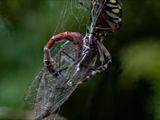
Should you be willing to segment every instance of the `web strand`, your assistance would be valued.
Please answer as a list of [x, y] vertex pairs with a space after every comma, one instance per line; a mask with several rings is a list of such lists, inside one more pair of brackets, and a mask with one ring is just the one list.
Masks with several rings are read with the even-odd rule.
[[[90, 0], [64, 0], [66, 1], [61, 1], [62, 8], [61, 12], [59, 16], [59, 18], [57, 18], [57, 24], [54, 30], [53, 35], [61, 32], [68, 31], [72, 31], [79, 32], [83, 29], [90, 24], [89, 11], [90, 10], [88, 10], [82, 6], [81, 7], [80, 2], [84, 3], [86, 6], [90, 6]], [[83, 33], [87, 32], [87, 28], [86, 31]]]

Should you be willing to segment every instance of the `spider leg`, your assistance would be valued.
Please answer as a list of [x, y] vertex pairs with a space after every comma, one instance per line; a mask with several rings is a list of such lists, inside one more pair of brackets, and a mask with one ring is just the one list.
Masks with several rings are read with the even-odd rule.
[[[98, 51], [99, 53], [99, 57], [100, 55], [99, 59], [101, 63], [101, 66], [103, 66], [105, 62], [104, 55], [102, 49], [101, 49], [99, 44], [97, 44]], [[97, 42], [99, 42], [98, 40]]]
[[[94, 71], [100, 72], [97, 70], [101, 68], [94, 69], [93, 67], [86, 65], [85, 65], [81, 63], [81, 65], [87, 69], [88, 69], [89, 72], [92, 71], [92, 73], [90, 73], [87, 78], [90, 79], [88, 77], [92, 77], [94, 74], [93, 70]], [[63, 89], [75, 86], [76, 85], [80, 84], [79, 81], [78, 83], [70, 85], [62, 86], [63, 87], [57, 86], [56, 89]], [[63, 71], [63, 70], [69, 68], [67, 67], [63, 69], [62, 68], [60, 72]], [[76, 64], [80, 61], [78, 59], [77, 62], [76, 60], [74, 64]], [[82, 80], [82, 83], [86, 81], [86, 78]], [[90, 74], [91, 74], [91, 75], [90, 76]]]
[[81, 5], [88, 10], [92, 9], [91, 8], [85, 5], [81, 2], [79, 2], [80, 4]]
[[94, 70], [91, 70], [93, 71], [82, 80], [74, 84], [69, 85], [61, 87], [55, 88], [58, 89], [63, 89], [72, 87], [83, 83], [84, 82], [88, 81], [89, 79], [97, 73], [101, 73], [105, 71], [108, 67], [108, 66], [111, 62], [109, 59], [108, 62], [103, 65], [105, 66], [101, 66]]
[[64, 32], [57, 35], [53, 36], [52, 37], [44, 47], [44, 57], [43, 62], [44, 60], [44, 65], [53, 76], [58, 77], [59, 75], [59, 74], [52, 64], [51, 63], [51, 59], [50, 61], [51, 56], [50, 54], [50, 50], [56, 41], [63, 40], [61, 39], [66, 39], [72, 42], [76, 43], [80, 45], [82, 44], [82, 40], [83, 36], [80, 34], [76, 32]]
[[[99, 46], [100, 50], [102, 50], [104, 55], [105, 55], [108, 60], [109, 62], [110, 60], [110, 64], [112, 62], [112, 58], [110, 53], [109, 52], [106, 48], [101, 42], [97, 41], [97, 45]], [[102, 66], [104, 66], [103, 64]], [[100, 55], [100, 57], [101, 57], [101, 56]]]
[[119, 26], [108, 28], [96, 27], [95, 26], [95, 31], [102, 30], [100, 31], [113, 32], [117, 30], [120, 30], [122, 26], [120, 24]]

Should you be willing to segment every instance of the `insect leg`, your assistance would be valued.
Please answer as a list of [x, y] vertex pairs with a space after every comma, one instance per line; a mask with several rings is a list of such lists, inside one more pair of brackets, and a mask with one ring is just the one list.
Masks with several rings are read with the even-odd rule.
[[[63, 53], [65, 55], [73, 61], [75, 62], [76, 65], [80, 60], [81, 58], [81, 56], [78, 56], [74, 58], [68, 54], [64, 51], [60, 51], [59, 60], [60, 61], [61, 61], [61, 56]], [[86, 65], [81, 63], [82, 66], [89, 70], [96, 70], [90, 66]], [[70, 66], [65, 66], [67, 67], [62, 68], [57, 72], [60, 73], [64, 70], [65, 70]], [[81, 50], [80, 49], [76, 49], [77, 53], [79, 53], [77, 52]], [[59, 67], [59, 69], [61, 65], [60, 64], [61, 62], [59, 62]]]
[[64, 32], [57, 35], [53, 36], [52, 37], [44, 47], [44, 64], [45, 66], [48, 70], [53, 76], [58, 77], [59, 75], [59, 74], [52, 64], [51, 63], [51, 59], [50, 61], [51, 56], [50, 54], [50, 50], [56, 41], [63, 40], [61, 39], [66, 39], [72, 42], [76, 43], [81, 44], [83, 36], [80, 34], [76, 32]]
[[[67, 52], [61, 51], [60, 50], [59, 61], [61, 61], [61, 55], [64, 54], [65, 55], [73, 61], [76, 61], [75, 58], [74, 58], [66, 53]], [[60, 75], [62, 71], [67, 69], [69, 66], [67, 66], [58, 70], [58, 73], [60, 73]], [[60, 69], [61, 63], [61, 62], [59, 62], [59, 67]]]

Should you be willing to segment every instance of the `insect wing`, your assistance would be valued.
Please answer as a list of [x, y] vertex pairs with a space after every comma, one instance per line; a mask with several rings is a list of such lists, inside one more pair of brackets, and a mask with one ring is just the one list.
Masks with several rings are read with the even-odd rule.
[[[34, 109], [35, 115], [37, 119], [41, 119], [48, 115], [52, 113], [58, 108], [67, 100], [71, 93], [75, 90], [76, 86], [64, 89], [57, 89], [57, 87], [62, 87], [67, 85], [71, 79], [75, 82], [77, 81], [77, 79], [75, 79], [76, 70], [75, 72], [76, 65], [73, 60], [64, 54], [60, 53], [63, 51], [65, 51], [68, 55], [73, 56], [76, 54], [75, 46], [70, 42], [66, 42], [61, 48], [57, 56], [55, 56], [53, 60], [55, 60], [54, 65], [54, 67], [56, 63], [56, 69], [62, 69], [68, 67], [68, 68], [61, 71], [61, 75], [57, 78], [56, 78], [52, 76], [46, 78], [45, 76], [42, 83], [41, 81], [40, 89], [37, 94], [37, 98], [39, 99], [38, 95], [39, 96], [42, 96], [42, 98], [39, 102], [35, 103], [35, 107]], [[43, 96], [41, 95], [41, 91], [43, 91]]]
[[[66, 85], [68, 82], [69, 77], [71, 77], [72, 76], [68, 75], [70, 73], [69, 70], [65, 70], [61, 73], [64, 75], [58, 78], [54, 79], [48, 78], [44, 79], [40, 84], [41, 87], [39, 89], [37, 93], [38, 100], [40, 95], [41, 97], [40, 101], [36, 102], [35, 105], [34, 109], [35, 115], [37, 120], [40, 119], [44, 118], [44, 117], [49, 115], [55, 111], [58, 108], [67, 100], [70, 95], [74, 90], [77, 87], [75, 86], [70, 88], [64, 89], [57, 89], [57, 87], [61, 87]], [[43, 90], [43, 95], [42, 95], [41, 91], [42, 92]]]
[[[37, 119], [42, 119], [52, 113], [64, 103], [75, 89], [78, 86], [75, 86], [63, 89], [57, 89], [57, 87], [62, 87], [71, 84], [76, 83], [84, 78], [88, 70], [84, 66], [83, 70], [79, 71], [77, 67], [78, 63], [76, 60], [75, 61], [73, 59], [78, 59], [79, 58], [76, 58], [77, 54], [77, 46], [71, 42], [67, 42], [61, 46], [58, 52], [52, 60], [52, 63], [56, 69], [61, 71], [60, 76], [56, 78], [57, 77], [52, 76], [44, 67], [42, 70], [35, 79], [32, 83], [26, 94], [25, 98], [25, 102], [28, 103], [33, 104], [34, 102], [35, 106], [34, 109], [35, 115]], [[68, 56], [65, 55], [67, 54], [63, 54], [62, 51], [66, 51], [64, 52], [67, 53]], [[74, 58], [70, 58], [69, 56], [73, 57]], [[52, 53], [54, 54], [55, 52], [53, 51]]]
[[[42, 69], [39, 73], [35, 78], [31, 84], [26, 92], [24, 99], [24, 102], [28, 104], [34, 104], [41, 100], [44, 93], [43, 94], [44, 90], [42, 88], [41, 90], [41, 85], [43, 88], [42, 82], [43, 84], [44, 79], [56, 79], [52, 77], [48, 71], [44, 68], [42, 68]], [[56, 56], [56, 52], [57, 54], [61, 46], [64, 42], [63, 40], [57, 43], [54, 44], [56, 44], [56, 48], [54, 48], [53, 55], [54, 56]], [[37, 92], [39, 91], [39, 93], [37, 96]], [[53, 60], [52, 62], [54, 62]]]
[[45, 78], [44, 77], [49, 75], [44, 69], [44, 67], [35, 78], [29, 87], [25, 95], [24, 99], [25, 103], [29, 104], [33, 104], [37, 102], [42, 98], [43, 94], [43, 92], [40, 93], [42, 94], [37, 97], [37, 93], [41, 87], [40, 85], [41, 81]]

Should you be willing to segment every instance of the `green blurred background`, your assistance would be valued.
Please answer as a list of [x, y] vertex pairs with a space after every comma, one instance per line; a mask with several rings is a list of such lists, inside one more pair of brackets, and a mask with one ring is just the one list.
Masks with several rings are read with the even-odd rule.
[[[113, 58], [113, 62], [103, 74], [97, 74], [88, 82], [79, 86], [64, 105], [60, 108], [59, 114], [71, 120], [160, 120], [160, 63], [160, 13], [159, 15], [160, 7], [160, 0], [121, 0], [123, 11], [123, 26], [121, 30], [114, 33], [104, 39], [104, 44], [110, 52]], [[29, 119], [24, 112], [29, 111], [33, 112], [33, 106], [27, 105], [22, 101], [26, 90], [34, 78], [43, 66], [43, 47], [53, 34], [56, 34], [65, 31], [77, 31], [84, 35], [86, 32], [86, 25], [89, 25], [89, 12], [82, 8], [76, 8], [74, 4], [78, 5], [78, 0], [9, 0], [0, 0], [0, 119]], [[74, 9], [71, 12], [70, 9]], [[80, 10], [84, 12], [83, 14]], [[96, 67], [99, 63], [98, 61]]]

